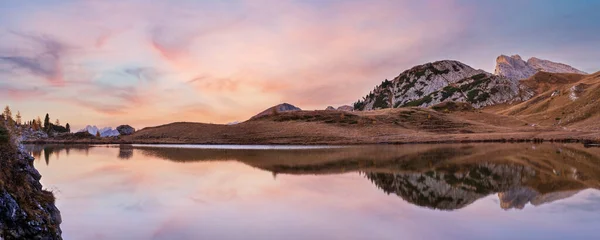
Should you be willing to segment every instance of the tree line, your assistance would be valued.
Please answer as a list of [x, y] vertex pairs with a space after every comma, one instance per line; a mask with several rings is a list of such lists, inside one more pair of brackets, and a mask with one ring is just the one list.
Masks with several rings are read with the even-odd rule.
[[12, 111], [9, 106], [6, 106], [0, 117], [10, 126], [21, 127], [28, 127], [36, 131], [43, 131], [47, 133], [55, 132], [60, 133], [70, 133], [71, 131], [69, 123], [64, 126], [61, 125], [59, 119], [56, 119], [54, 123], [50, 122], [50, 117], [48, 113], [45, 116], [44, 120], [43, 122], [39, 116], [36, 118], [31, 120], [25, 121], [22, 118], [20, 111], [17, 112], [13, 119]]

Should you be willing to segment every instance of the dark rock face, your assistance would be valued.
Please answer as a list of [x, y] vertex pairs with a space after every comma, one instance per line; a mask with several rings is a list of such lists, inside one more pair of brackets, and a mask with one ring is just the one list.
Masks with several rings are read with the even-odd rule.
[[[37, 170], [33, 167], [33, 158], [20, 146], [15, 155], [7, 151], [8, 144], [3, 146], [4, 153], [0, 154], [0, 162], [3, 168], [11, 168], [10, 170], [4, 169], [2, 179], [4, 181], [0, 188], [0, 239], [46, 239], [50, 240], [61, 239], [61, 231], [59, 226], [62, 221], [59, 210], [55, 207], [53, 194], [44, 190], [40, 182], [41, 176]], [[6, 176], [7, 171], [12, 176]]]
[[121, 125], [116, 128], [120, 135], [124, 136], [133, 134], [135, 132], [135, 128], [132, 127], [128, 125]]

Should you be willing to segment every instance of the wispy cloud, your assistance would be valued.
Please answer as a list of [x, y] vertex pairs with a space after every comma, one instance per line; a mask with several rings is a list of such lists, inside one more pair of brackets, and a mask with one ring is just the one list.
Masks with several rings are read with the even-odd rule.
[[68, 50], [68, 46], [67, 45], [48, 35], [41, 35], [41, 36], [26, 34], [12, 31], [11, 33], [19, 37], [25, 41], [31, 42], [34, 50], [28, 53], [23, 52], [18, 49], [13, 49], [14, 54], [3, 54], [0, 56], [0, 60], [8, 63], [12, 65], [17, 69], [23, 69], [34, 75], [42, 77], [54, 85], [60, 85], [64, 84], [63, 73], [63, 68], [61, 60]]
[[[112, 122], [117, 118], [147, 126], [178, 120], [182, 117], [205, 122], [223, 122], [245, 119], [273, 104], [288, 102], [310, 109], [354, 102], [386, 78], [392, 78], [404, 70], [418, 64], [448, 58], [460, 60], [477, 68], [493, 69], [493, 59], [507, 48], [526, 51], [523, 55], [550, 52], [559, 60], [578, 59], [589, 67], [595, 66], [593, 42], [600, 34], [590, 32], [583, 35], [598, 16], [572, 14], [585, 5], [568, 10], [569, 6], [551, 8], [551, 4], [522, 3], [517, 12], [544, 10], [540, 20], [531, 15], [509, 13], [513, 18], [508, 19], [496, 9], [507, 9], [514, 4], [496, 3], [469, 0], [431, 1], [326, 1], [275, 0], [257, 1], [172, 1], [149, 4], [143, 0], [114, 1], [65, 1], [58, 4], [50, 4], [42, 1], [31, 4], [11, 3], [10, 7], [0, 9], [0, 83], [12, 87], [1, 90], [0, 100], [31, 98], [43, 100], [46, 107], [61, 111], [60, 106], [67, 104], [80, 111], [101, 121]], [[564, 48], [546, 47], [555, 43], [551, 35], [565, 35], [564, 39], [574, 40], [574, 36], [586, 36], [590, 43], [579, 41], [576, 47]], [[570, 18], [560, 26], [561, 33], [549, 33], [556, 12], [565, 12]], [[71, 123], [84, 125], [91, 120], [70, 113]], [[514, 36], [527, 36], [525, 43]], [[578, 22], [588, 27], [577, 30]], [[542, 34], [527, 32], [533, 28]], [[19, 29], [18, 33], [2, 29]], [[211, 110], [201, 110], [209, 105]]]

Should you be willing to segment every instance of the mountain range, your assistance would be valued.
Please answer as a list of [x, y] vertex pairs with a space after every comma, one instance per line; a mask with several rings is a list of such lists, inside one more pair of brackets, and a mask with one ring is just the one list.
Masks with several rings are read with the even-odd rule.
[[450, 101], [470, 103], [473, 107], [478, 108], [498, 104], [520, 102], [528, 100], [534, 96], [535, 92], [526, 85], [521, 84], [521, 80], [529, 78], [539, 72], [587, 74], [565, 64], [534, 58], [530, 58], [527, 62], [522, 60], [519, 55], [508, 56], [502, 55], [496, 59], [496, 69], [494, 74], [479, 69], [475, 69], [461, 62], [452, 60], [445, 60], [416, 66], [403, 72], [392, 80], [385, 80], [366, 96], [354, 104], [355, 110], [368, 110], [414, 106], [427, 107]]
[[87, 125], [86, 127], [78, 131], [79, 132], [87, 132], [95, 136], [98, 132], [100, 132], [100, 136], [103, 137], [111, 137], [118, 136], [120, 135], [119, 131], [110, 127], [105, 127], [100, 129], [96, 126]]
[[[128, 136], [121, 136], [117, 139], [50, 139], [57, 141], [74, 141], [112, 143], [184, 143], [207, 144], [356, 144], [514, 141], [549, 140], [554, 141], [577, 141], [596, 142], [600, 140], [600, 72], [588, 74], [564, 64], [534, 58], [524, 61], [519, 55], [497, 57], [495, 74], [473, 68], [456, 60], [446, 60], [423, 64], [404, 71], [392, 80], [385, 80], [366, 96], [351, 107], [336, 108], [330, 107], [325, 110], [303, 110], [288, 103], [279, 104], [263, 111], [246, 121], [233, 124], [211, 124], [187, 122], [177, 122], [143, 129]], [[90, 127], [85, 130], [95, 135], [98, 130]]]

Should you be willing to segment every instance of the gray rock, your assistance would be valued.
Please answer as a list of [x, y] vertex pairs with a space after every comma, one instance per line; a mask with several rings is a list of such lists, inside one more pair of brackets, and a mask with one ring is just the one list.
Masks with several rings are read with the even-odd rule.
[[301, 109], [293, 105], [287, 103], [283, 103], [278, 105], [277, 105], [267, 109], [252, 117], [251, 119], [255, 119], [260, 117], [265, 116], [271, 115], [283, 112], [296, 111], [301, 111]]
[[588, 74], [584, 72], [563, 63], [558, 63], [533, 57], [525, 61], [518, 55], [514, 55], [509, 57], [505, 55], [497, 56], [496, 62], [495, 75], [502, 76], [512, 80], [517, 81], [531, 77], [539, 71], [554, 73], [565, 73]]
[[385, 80], [368, 95], [355, 104], [356, 110], [369, 110], [386, 108], [407, 107], [413, 106], [426, 107], [449, 101], [467, 102], [476, 108], [496, 104], [530, 99], [533, 92], [523, 88], [518, 83], [506, 78], [493, 75], [482, 70], [476, 70], [467, 65], [457, 61], [445, 60], [417, 66], [405, 71], [392, 80]]
[[132, 127], [128, 125], [121, 125], [116, 128], [116, 129], [119, 133], [119, 134], [123, 136], [130, 135], [134, 133], [135, 133], [135, 128]]
[[[12, 183], [14, 187], [7, 187], [0, 189], [0, 239], [43, 239], [54, 240], [61, 239], [60, 223], [63, 222], [59, 211], [54, 204], [54, 201], [50, 200], [48, 196], [43, 195], [52, 194], [44, 191], [39, 181], [42, 177], [39, 173], [33, 166], [33, 158], [26, 152], [22, 146], [18, 146], [18, 151], [16, 155], [6, 154], [0, 154], [0, 161], [5, 161], [13, 164], [6, 167], [14, 168], [13, 174], [23, 174], [23, 181], [16, 183]], [[25, 196], [17, 190], [14, 190], [15, 187], [26, 187], [32, 190], [27, 192]], [[32, 213], [32, 206], [38, 206]], [[13, 157], [17, 159], [8, 159]]]
[[346, 105], [345, 105], [338, 107], [337, 110], [340, 111], [354, 111], [354, 107], [352, 106]]

